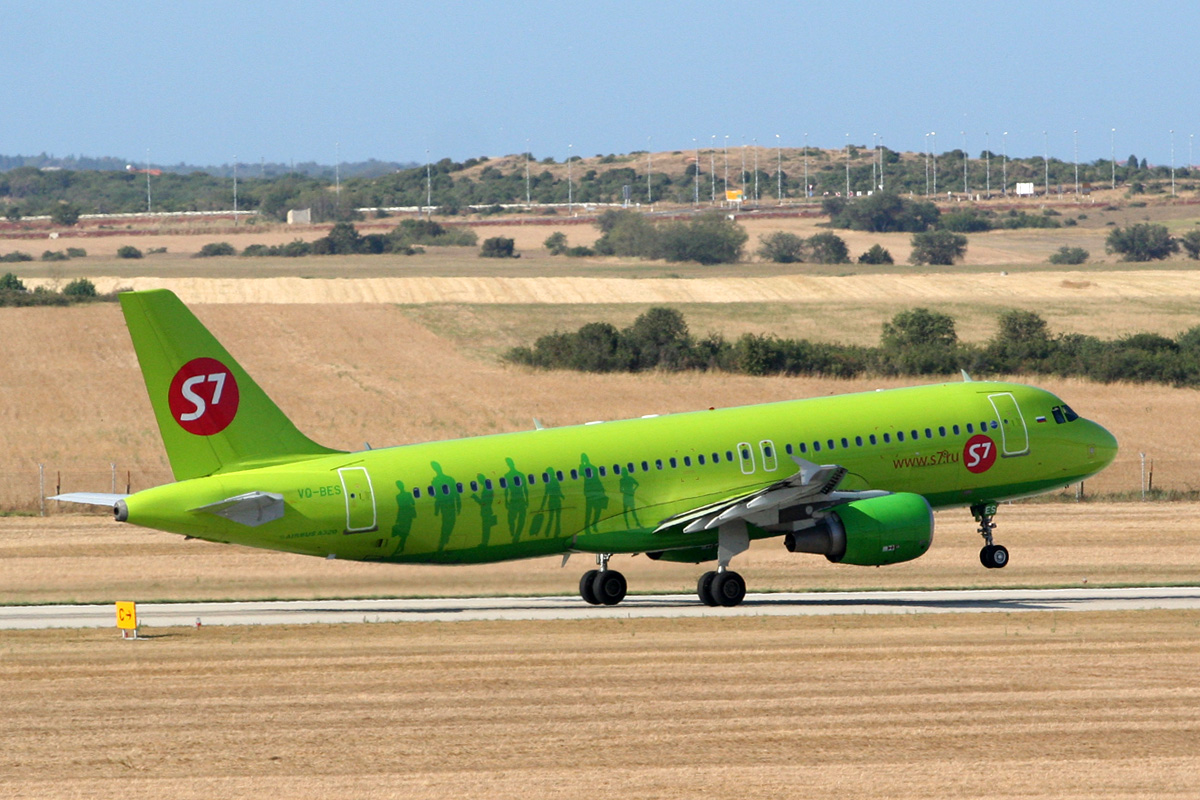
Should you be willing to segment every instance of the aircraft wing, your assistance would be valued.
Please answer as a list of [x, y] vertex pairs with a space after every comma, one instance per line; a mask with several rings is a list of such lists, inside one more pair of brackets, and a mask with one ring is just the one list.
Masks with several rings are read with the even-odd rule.
[[74, 493], [66, 493], [50, 497], [46, 499], [64, 502], [111, 507], [128, 496], [127, 494], [84, 492], [76, 492]]
[[877, 490], [846, 492], [836, 491], [849, 470], [839, 465], [818, 465], [797, 457], [792, 457], [799, 469], [795, 474], [762, 489], [709, 504], [666, 519], [656, 529], [656, 533], [671, 531], [689, 533], [715, 529], [723, 523], [740, 520], [771, 530], [782, 525], [781, 532], [807, 527], [827, 508], [854, 500], [886, 495], [887, 491]]

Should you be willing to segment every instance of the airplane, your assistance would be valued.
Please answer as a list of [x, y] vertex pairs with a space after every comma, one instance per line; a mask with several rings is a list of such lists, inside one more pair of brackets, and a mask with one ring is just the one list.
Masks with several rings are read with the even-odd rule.
[[993, 539], [998, 502], [1057, 490], [1095, 475], [1111, 463], [1119, 449], [1114, 435], [1045, 390], [1021, 384], [970, 380], [948, 383], [552, 428], [350, 452], [323, 447], [301, 432], [181, 301], [168, 290], [121, 293], [120, 303], [176, 482], [128, 494], [68, 493], [52, 499], [111, 507], [117, 521], [192, 537], [331, 558], [400, 563], [468, 564], [547, 556], [594, 555], [597, 567], [582, 574], [578, 594], [591, 605], [616, 605], [626, 597], [627, 581], [608, 561], [614, 553], [642, 554], [661, 561], [717, 565], [699, 576], [696, 595], [708, 606], [737, 606], [746, 595], [746, 582], [729, 564], [755, 540], [779, 536], [790, 552], [822, 555], [838, 565], [881, 566], [916, 559], [932, 546], [935, 509], [969, 507], [984, 541], [979, 558], [986, 569], [1006, 567], [1009, 551]]

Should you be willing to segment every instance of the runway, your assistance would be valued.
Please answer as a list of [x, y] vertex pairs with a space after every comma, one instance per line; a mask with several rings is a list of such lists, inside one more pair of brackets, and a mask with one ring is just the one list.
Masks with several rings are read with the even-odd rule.
[[[1157, 609], [1200, 609], [1200, 587], [1145, 587], [1112, 589], [985, 590], [776, 593], [749, 594], [742, 605], [732, 608], [711, 608], [700, 604], [694, 595], [632, 595], [616, 607], [589, 606], [576, 596], [173, 603], [137, 604], [139, 628], [208, 625], [255, 625], [504, 620], [549, 620], [774, 616], [1019, 612], [1131, 611]], [[99, 605], [0, 606], [0, 629], [88, 628], [115, 627], [115, 606]]]

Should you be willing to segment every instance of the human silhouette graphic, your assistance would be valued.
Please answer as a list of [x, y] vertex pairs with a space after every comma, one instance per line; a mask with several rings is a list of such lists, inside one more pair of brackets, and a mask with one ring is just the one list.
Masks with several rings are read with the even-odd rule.
[[441, 465], [437, 462], [430, 462], [435, 474], [430, 484], [434, 495], [434, 515], [441, 517], [441, 533], [437, 550], [443, 551], [448, 543], [462, 505], [461, 495], [457, 490], [454, 479], [444, 474]]
[[516, 468], [512, 458], [505, 458], [509, 469], [505, 476], [505, 501], [507, 512], [507, 521], [509, 530], [513, 543], [517, 543], [524, 530], [529, 502], [528, 495], [528, 490], [523, 477]]
[[635, 492], [640, 484], [633, 476], [630, 471], [625, 470], [620, 479], [619, 488], [622, 495], [623, 507], [622, 513], [627, 530], [631, 529], [630, 516], [632, 516], [633, 526], [642, 527], [636, 512]]
[[396, 481], [397, 494], [395, 499], [397, 506], [397, 513], [396, 520], [392, 528], [392, 537], [399, 540], [396, 549], [396, 553], [404, 550], [407, 539], [417, 514], [415, 498], [405, 488], [405, 484], [401, 481]]
[[546, 488], [539, 511], [548, 513], [545, 528], [547, 537], [556, 538], [561, 536], [561, 520], [563, 500], [563, 493], [560, 481], [557, 478], [554, 469], [548, 467], [545, 472], [546, 478]]
[[581, 454], [581, 462], [579, 470], [583, 477], [583, 482], [585, 501], [585, 528], [594, 532], [599, 521], [608, 504], [608, 498], [599, 476], [597, 468], [593, 467], [587, 454]]
[[480, 546], [487, 546], [492, 528], [498, 520], [493, 511], [494, 491], [489, 485], [487, 480], [483, 474], [478, 474], [477, 479], [480, 489], [478, 493], [472, 492], [471, 497], [480, 507], [482, 537]]

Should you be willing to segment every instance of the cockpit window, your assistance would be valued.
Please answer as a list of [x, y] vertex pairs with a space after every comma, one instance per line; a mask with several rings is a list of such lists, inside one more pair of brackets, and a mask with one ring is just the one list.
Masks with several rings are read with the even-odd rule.
[[1052, 412], [1054, 419], [1057, 424], [1063, 424], [1067, 421], [1061, 407], [1056, 406], [1052, 408]]
[[1075, 412], [1068, 406], [1064, 404], [1062, 408], [1068, 422], [1074, 421], [1078, 419], [1079, 415]]

